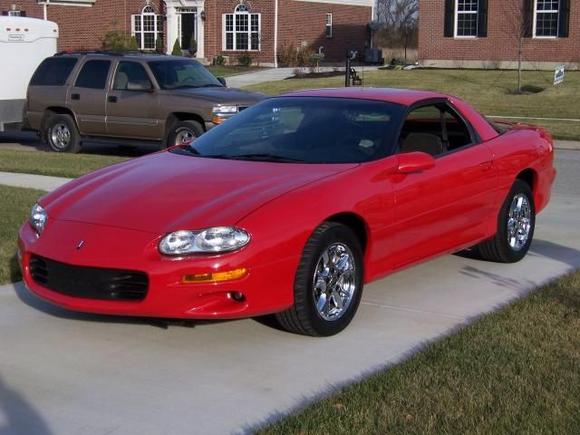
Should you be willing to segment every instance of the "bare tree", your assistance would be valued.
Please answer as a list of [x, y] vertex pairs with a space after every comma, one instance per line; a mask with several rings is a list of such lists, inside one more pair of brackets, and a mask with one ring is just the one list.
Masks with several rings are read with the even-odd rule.
[[529, 2], [525, 1], [517, 2], [502, 2], [503, 14], [506, 19], [506, 25], [503, 31], [508, 40], [513, 44], [517, 50], [517, 92], [522, 93], [522, 82], [524, 55], [524, 45], [525, 39], [532, 36], [533, 15], [529, 9]]
[[402, 44], [405, 49], [405, 55], [411, 39], [417, 33], [418, 0], [378, 0], [376, 12], [378, 24], [386, 40], [393, 44]]

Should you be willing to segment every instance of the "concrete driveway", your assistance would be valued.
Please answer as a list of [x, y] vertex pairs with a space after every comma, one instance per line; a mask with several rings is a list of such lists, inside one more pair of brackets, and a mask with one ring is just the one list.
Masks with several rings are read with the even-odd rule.
[[358, 315], [348, 329], [336, 337], [319, 339], [291, 335], [254, 320], [198, 324], [193, 327], [172, 324], [167, 330], [148, 321], [73, 314], [53, 307], [35, 298], [19, 285], [0, 287], [0, 433], [48, 434], [208, 434], [245, 432], [342, 385], [403, 359], [429, 341], [448, 333], [539, 285], [580, 265], [580, 151], [560, 151], [558, 161], [559, 179], [551, 205], [539, 218], [535, 241], [530, 254], [523, 262], [511, 266], [487, 263], [455, 255], [447, 256], [396, 274], [367, 286]]

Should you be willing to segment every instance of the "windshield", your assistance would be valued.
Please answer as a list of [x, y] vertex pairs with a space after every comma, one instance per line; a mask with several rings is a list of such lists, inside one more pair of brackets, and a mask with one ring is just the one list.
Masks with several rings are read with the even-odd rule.
[[338, 98], [304, 97], [280, 97], [267, 100], [240, 113], [220, 126], [216, 127], [196, 140], [186, 148], [174, 151], [204, 157], [231, 159], [310, 163], [355, 163], [373, 160], [387, 156], [392, 152], [393, 139], [397, 131], [405, 111], [404, 106], [385, 102]]
[[202, 65], [195, 61], [184, 59], [175, 60], [151, 61], [149, 65], [160, 87], [169, 90], [183, 88], [214, 87], [223, 87], [223, 85]]

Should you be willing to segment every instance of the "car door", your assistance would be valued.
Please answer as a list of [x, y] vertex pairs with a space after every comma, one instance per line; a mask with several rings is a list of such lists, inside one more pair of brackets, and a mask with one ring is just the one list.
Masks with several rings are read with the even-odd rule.
[[106, 97], [108, 80], [112, 62], [110, 60], [100, 59], [88, 58], [81, 67], [73, 85], [69, 90], [67, 98], [68, 105], [74, 113], [80, 133], [83, 135], [106, 135]]
[[445, 102], [420, 106], [410, 112], [403, 127], [399, 144], [399, 153], [422, 151], [433, 155], [437, 161], [433, 168], [422, 172], [396, 176], [393, 183], [395, 199], [395, 226], [393, 233], [391, 252], [396, 260], [395, 267], [400, 267], [433, 255], [461, 248], [482, 239], [489, 230], [489, 217], [493, 210], [493, 201], [496, 182], [491, 150], [484, 144], [479, 142], [471, 126]]
[[157, 119], [159, 101], [158, 94], [155, 89], [152, 81], [144, 66], [140, 62], [120, 60], [117, 65], [115, 73], [107, 99], [107, 129], [109, 137], [136, 138], [147, 140], [158, 140], [162, 138], [163, 130], [159, 119]]

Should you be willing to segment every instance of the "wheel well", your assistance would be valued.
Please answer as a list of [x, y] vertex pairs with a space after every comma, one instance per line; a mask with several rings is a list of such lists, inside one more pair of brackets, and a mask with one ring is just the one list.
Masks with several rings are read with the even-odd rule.
[[46, 122], [48, 118], [51, 114], [57, 114], [70, 115], [73, 119], [76, 125], [76, 119], [73, 112], [69, 109], [68, 108], [60, 107], [56, 106], [58, 107], [50, 107], [46, 108], [44, 114], [41, 125], [41, 135], [45, 135], [46, 126]]
[[366, 249], [368, 241], [368, 232], [366, 223], [359, 215], [352, 213], [345, 212], [347, 213], [340, 213], [332, 216], [326, 219], [326, 221], [340, 223], [348, 227], [353, 231], [360, 241], [363, 252], [366, 252]]
[[169, 115], [166, 122], [166, 137], [169, 133], [171, 128], [175, 123], [179, 121], [192, 120], [196, 121], [200, 123], [205, 132], [205, 125], [204, 121], [202, 117], [196, 114], [183, 112], [176, 112]]
[[530, 188], [535, 195], [535, 189], [536, 185], [537, 175], [533, 169], [526, 169], [518, 174], [516, 178], [527, 183]]

